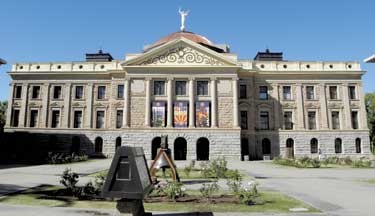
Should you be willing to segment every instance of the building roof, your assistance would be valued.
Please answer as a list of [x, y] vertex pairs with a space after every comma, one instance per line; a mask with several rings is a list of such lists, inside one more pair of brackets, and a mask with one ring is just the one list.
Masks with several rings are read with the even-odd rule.
[[1, 64], [5, 64], [8, 63], [4, 60], [0, 58], [0, 66]]
[[145, 47], [143, 52], [147, 52], [152, 49], [174, 40], [177, 39], [182, 38], [182, 37], [192, 41], [200, 44], [220, 53], [227, 52], [227, 48], [223, 49], [223, 47], [216, 45], [209, 40], [205, 37], [195, 33], [186, 31], [178, 31], [180, 32], [175, 32], [163, 37], [154, 43]]
[[373, 55], [369, 57], [364, 60], [364, 62], [369, 63], [375, 63], [375, 55]]

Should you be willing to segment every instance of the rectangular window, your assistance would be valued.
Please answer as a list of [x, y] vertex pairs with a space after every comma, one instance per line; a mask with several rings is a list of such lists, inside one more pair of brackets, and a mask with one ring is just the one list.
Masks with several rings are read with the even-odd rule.
[[348, 87], [349, 89], [349, 97], [352, 101], [353, 100], [357, 99], [356, 94], [356, 87], [354, 86], [350, 86]]
[[184, 128], [188, 127], [188, 102], [186, 101], [177, 101], [173, 103], [174, 119], [174, 127], [179, 128]]
[[52, 113], [52, 118], [51, 127], [53, 128], [57, 128], [59, 127], [60, 117], [60, 111], [58, 110], [53, 110]]
[[124, 85], [118, 85], [117, 88], [117, 98], [119, 99], [123, 99], [124, 97]]
[[210, 127], [210, 102], [206, 101], [199, 101], [195, 103], [195, 111], [196, 123], [195, 121], [196, 127]]
[[116, 117], [116, 128], [121, 128], [123, 125], [123, 110], [117, 110]]
[[268, 111], [261, 111], [260, 114], [260, 129], [267, 130], [269, 129], [269, 115]]
[[106, 89], [106, 86], [98, 86], [98, 92], [97, 99], [105, 99], [105, 97], [106, 91], [105, 93]]
[[331, 113], [332, 119], [332, 129], [340, 129], [340, 124], [339, 113], [338, 111], [334, 111]]
[[82, 111], [74, 111], [74, 128], [82, 128]]
[[154, 84], [154, 95], [158, 95], [161, 96], [165, 95], [165, 81], [155, 81], [153, 82]]
[[104, 118], [105, 114], [104, 111], [97, 111], [96, 114], [96, 128], [104, 128]]
[[354, 129], [358, 129], [358, 112], [356, 111], [352, 111], [351, 114], [352, 128]]
[[247, 86], [245, 85], [240, 85], [240, 98], [242, 99], [246, 99], [247, 97]]
[[55, 99], [59, 99], [61, 98], [62, 88], [61, 86], [54, 86], [53, 93], [53, 98]]
[[197, 95], [200, 96], [207, 96], [208, 94], [208, 81], [197, 81]]
[[38, 110], [31, 110], [30, 113], [30, 125], [28, 126], [32, 127], [36, 127], [37, 125], [38, 114]]
[[75, 99], [83, 99], [83, 89], [84, 91], [83, 86], [76, 86], [75, 89]]
[[22, 86], [18, 85], [17, 84], [14, 88], [14, 96], [12, 96], [16, 99], [20, 99], [22, 96]]
[[268, 87], [266, 86], [259, 86], [259, 99], [262, 100], [268, 100]]
[[314, 86], [306, 86], [306, 96], [307, 100], [314, 100], [315, 98], [314, 90]]
[[292, 112], [291, 111], [288, 111], [284, 112], [284, 126], [285, 130], [292, 130], [293, 128]]
[[338, 99], [337, 90], [337, 86], [329, 86], [329, 91], [330, 99], [334, 100]]
[[292, 99], [291, 92], [291, 86], [283, 86], [283, 99], [286, 100], [290, 100]]
[[247, 120], [248, 118], [247, 111], [240, 111], [241, 119], [241, 129], [248, 129], [248, 120]]
[[166, 125], [166, 102], [162, 101], [155, 101], [153, 102], [152, 103], [152, 107], [151, 126], [153, 127], [165, 127]]
[[33, 86], [32, 91], [32, 98], [34, 99], [38, 99], [40, 96], [40, 86]]
[[185, 96], [186, 94], [186, 81], [176, 81], [175, 84], [175, 94], [178, 96]]
[[20, 111], [18, 109], [14, 109], [12, 112], [11, 125], [13, 127], [18, 127], [19, 123], [19, 115]]
[[310, 112], [308, 112], [308, 127], [311, 131], [312, 130], [316, 129], [316, 112], [312, 111]]

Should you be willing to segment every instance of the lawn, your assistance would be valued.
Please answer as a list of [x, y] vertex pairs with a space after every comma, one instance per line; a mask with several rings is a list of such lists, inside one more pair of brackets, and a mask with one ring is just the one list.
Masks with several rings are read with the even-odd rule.
[[[145, 207], [147, 211], [193, 212], [201, 211], [199, 212], [267, 212], [282, 213], [289, 212], [289, 208], [304, 208], [308, 209], [308, 212], [318, 212], [320, 211], [302, 202], [278, 192], [270, 191], [265, 191], [260, 193], [260, 199], [263, 201], [259, 204], [248, 206], [243, 204], [225, 203], [216, 204], [212, 203], [166, 202], [144, 203]], [[50, 196], [53, 192], [61, 188], [56, 186], [43, 186], [36, 188], [27, 190], [16, 194], [1, 198], [0, 203], [9, 204], [46, 206], [51, 207], [65, 207], [110, 209], [114, 209], [116, 203], [112, 201], [90, 201], [78, 200], [72, 197], [54, 196]], [[188, 193], [194, 194], [198, 193], [195, 191], [188, 191]]]
[[371, 184], [375, 184], [375, 179], [367, 179], [363, 180], [360, 180], [360, 182]]

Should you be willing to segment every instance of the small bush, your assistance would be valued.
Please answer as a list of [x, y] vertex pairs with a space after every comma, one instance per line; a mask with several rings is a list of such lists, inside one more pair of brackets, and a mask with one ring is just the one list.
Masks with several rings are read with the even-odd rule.
[[217, 178], [225, 178], [226, 171], [228, 170], [227, 167], [227, 160], [226, 162], [225, 158], [219, 158], [212, 160], [210, 164], [210, 169], [212, 172], [212, 177]]
[[66, 168], [61, 176], [60, 183], [65, 187], [68, 194], [74, 195], [76, 194], [78, 189], [77, 190], [76, 184], [78, 183], [78, 179], [79, 177], [77, 173], [71, 171], [71, 169], [67, 168]]
[[201, 171], [200, 171], [203, 178], [209, 178], [211, 174], [211, 170], [209, 166], [209, 162], [207, 161], [202, 161], [200, 164]]
[[199, 190], [202, 196], [203, 197], [207, 199], [208, 201], [213, 195], [213, 194], [219, 190], [219, 186], [216, 181], [212, 183], [206, 183], [202, 184], [202, 186]]
[[88, 160], [88, 156], [86, 154], [82, 153], [74, 153], [70, 154], [66, 153], [48, 152], [47, 156], [45, 160], [47, 164], [63, 164], [75, 162], [87, 161]]
[[163, 191], [168, 198], [173, 200], [174, 202], [179, 197], [183, 197], [185, 195], [185, 191], [186, 189], [184, 188], [182, 183], [178, 182], [168, 182], [164, 188], [163, 187]]
[[255, 203], [255, 199], [260, 196], [259, 195], [257, 187], [258, 183], [254, 182], [250, 182], [245, 186], [244, 186], [238, 191], [237, 195], [241, 202], [245, 204], [246, 205], [251, 205]]
[[229, 172], [231, 170], [228, 170], [226, 175], [227, 179], [227, 185], [235, 194], [240, 190], [242, 182], [242, 176], [238, 170], [236, 170]]
[[318, 159], [314, 158], [316, 159], [312, 159], [310, 162], [311, 166], [314, 168], [320, 168], [321, 167], [321, 163]]
[[371, 161], [363, 158], [361, 158], [361, 159], [353, 161], [353, 162], [352, 166], [356, 168], [370, 168], [371, 166]]
[[194, 168], [195, 164], [195, 160], [192, 160], [188, 166], [185, 166], [184, 171], [185, 175], [188, 177], [189, 177], [191, 172]]
[[94, 185], [96, 192], [96, 194], [100, 194], [102, 191], [106, 178], [106, 174], [104, 173], [101, 174], [96, 176], [94, 181]]

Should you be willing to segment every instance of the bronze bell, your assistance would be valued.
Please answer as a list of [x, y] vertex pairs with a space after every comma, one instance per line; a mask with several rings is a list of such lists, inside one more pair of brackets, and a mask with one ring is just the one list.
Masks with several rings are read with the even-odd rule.
[[159, 169], [162, 168], [170, 168], [170, 166], [164, 154], [161, 154], [161, 155], [156, 162], [156, 164], [155, 168]]

